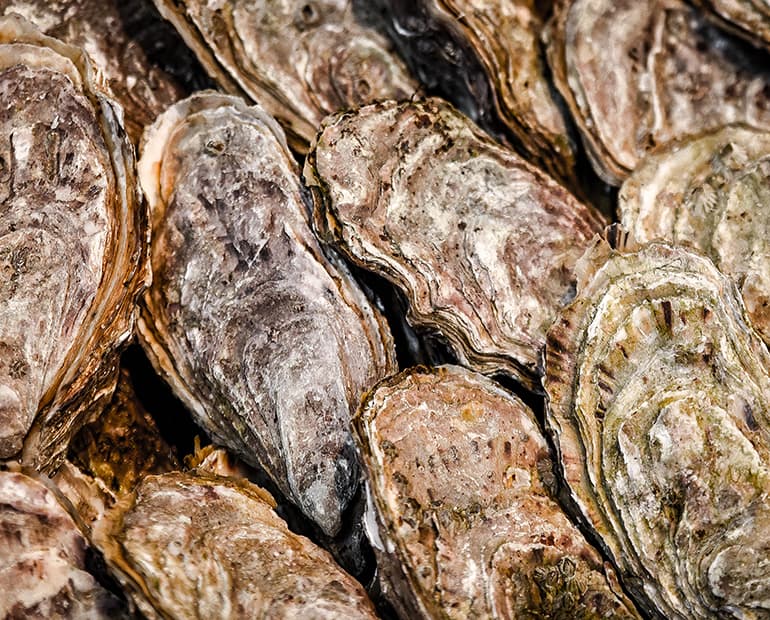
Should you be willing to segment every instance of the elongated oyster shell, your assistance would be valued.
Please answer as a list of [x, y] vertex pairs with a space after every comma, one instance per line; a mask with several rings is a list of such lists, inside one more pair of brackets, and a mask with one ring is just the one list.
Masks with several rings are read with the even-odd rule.
[[770, 48], [770, 3], [766, 0], [695, 0], [695, 4], [710, 9], [723, 20], [724, 25], [753, 42]]
[[483, 376], [459, 367], [446, 366], [431, 370], [413, 369], [380, 383], [366, 398], [354, 422], [368, 476], [370, 499], [374, 513], [370, 521], [390, 593], [404, 618], [602, 618], [638, 618], [632, 603], [620, 592], [611, 569], [605, 572], [601, 558], [551, 498], [546, 487], [554, 480], [547, 444], [537, 428], [532, 411], [517, 398]]
[[60, 501], [55, 491], [42, 481], [18, 472], [0, 471], [0, 601], [0, 617], [34, 619], [116, 619], [129, 617], [125, 604], [100, 585], [86, 567], [89, 546], [75, 522]]
[[146, 214], [140, 206], [134, 183], [134, 156], [119, 120], [121, 112], [103, 90], [101, 80], [82, 51], [45, 36], [19, 16], [0, 18], [0, 273], [0, 460], [22, 453], [25, 462], [46, 471], [54, 469], [71, 436], [88, 413], [100, 409], [111, 394], [117, 376], [117, 352], [132, 330], [135, 297], [143, 286], [146, 273]]
[[739, 126], [731, 126], [712, 133], [673, 144], [646, 157], [632, 176], [627, 179], [620, 191], [619, 206], [622, 224], [640, 244], [659, 239], [692, 246], [708, 255], [722, 272], [732, 276], [739, 286], [754, 327], [763, 337], [766, 342], [770, 342], [770, 242], [767, 233], [770, 228], [770, 133]]
[[693, 134], [697, 134], [734, 122], [743, 122], [770, 129], [770, 55], [720, 31], [701, 12], [679, 0], [561, 0], [556, 5], [548, 56], [557, 86], [570, 106], [596, 170], [609, 183], [619, 185], [637, 165], [641, 157], [652, 147]]
[[767, 500], [770, 487], [770, 453], [768, 408], [770, 353], [747, 322], [740, 296], [729, 279], [718, 271], [708, 259], [680, 247], [652, 243], [633, 253], [617, 252], [601, 241], [586, 257], [578, 295], [549, 332], [545, 356], [546, 374], [544, 382], [549, 400], [547, 420], [555, 438], [566, 481], [577, 506], [620, 569], [622, 581], [640, 597], [648, 600], [655, 615], [666, 618], [761, 618], [770, 614], [770, 506]]
[[273, 511], [273, 498], [260, 488], [245, 482], [203, 475], [171, 473], [144, 478], [132, 494], [119, 503], [94, 530], [94, 537], [112, 569], [148, 618], [314, 618], [377, 618], [362, 587], [334, 564], [331, 556], [303, 537], [293, 534]]
[[282, 491], [328, 534], [338, 532], [342, 513], [357, 488], [358, 468], [348, 424], [363, 391], [395, 368], [393, 345], [385, 321], [371, 305], [338, 259], [326, 257], [311, 232], [297, 169], [277, 124], [258, 107], [248, 108], [238, 97], [203, 93], [182, 101], [160, 117], [147, 135], [139, 167], [141, 183], [150, 203], [153, 239], [151, 259], [154, 278], [138, 327], [149, 356], [199, 421], [218, 441], [252, 464], [265, 468]]
[[411, 321], [443, 332], [465, 364], [484, 372], [505, 371], [533, 387], [546, 330], [561, 304], [569, 300], [573, 283], [572, 266], [603, 223], [600, 214], [575, 200], [564, 188], [480, 131], [472, 122], [439, 98], [422, 102], [377, 104], [328, 119], [314, 149], [307, 157], [304, 174], [316, 200], [316, 225], [329, 238], [337, 241], [354, 262], [391, 280], [407, 293]]
[[243, 95], [262, 106], [284, 126], [291, 147], [305, 153], [324, 116], [332, 112], [387, 98], [402, 99], [410, 97], [418, 88], [386, 38], [369, 25], [371, 18], [364, 3], [354, 11], [352, 0], [283, 0], [279, 3], [260, 0], [225, 0], [215, 3], [204, 0], [154, 0], [162, 15], [173, 23], [209, 73], [230, 93]]

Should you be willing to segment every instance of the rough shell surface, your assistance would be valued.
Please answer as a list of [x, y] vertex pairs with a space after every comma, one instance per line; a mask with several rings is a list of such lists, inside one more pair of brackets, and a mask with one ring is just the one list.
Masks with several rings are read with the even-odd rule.
[[749, 327], [740, 296], [730, 280], [719, 272], [708, 259], [683, 248], [654, 243], [632, 253], [611, 250], [602, 240], [586, 255], [578, 295], [549, 332], [546, 353], [547, 424], [552, 431], [572, 500], [620, 570], [621, 581], [649, 606], [650, 615], [663, 618], [766, 618], [770, 612], [770, 503], [770, 448], [768, 408], [770, 355], [758, 335]]
[[733, 30], [738, 34], [757, 44], [770, 48], [770, 3], [766, 0], [695, 0], [695, 4], [711, 10], [721, 19], [723, 25]]
[[367, 300], [339, 259], [325, 255], [311, 231], [297, 168], [276, 122], [257, 107], [248, 108], [239, 98], [208, 93], [186, 99], [163, 114], [146, 135], [140, 165], [141, 182], [151, 207], [153, 284], [147, 295], [138, 328], [146, 349], [155, 366], [214, 439], [250, 463], [264, 468], [283, 491], [330, 536], [340, 529], [341, 515], [356, 491], [359, 473], [348, 423], [364, 391], [396, 368], [392, 340], [383, 318]]
[[481, 372], [507, 372], [533, 387], [546, 330], [560, 306], [569, 301], [574, 285], [572, 268], [593, 236], [605, 224], [598, 213], [577, 201], [567, 190], [509, 150], [495, 143], [468, 119], [442, 100], [430, 99], [423, 102], [377, 104], [328, 119], [305, 165], [305, 181], [314, 190], [316, 225], [328, 239], [333, 239], [354, 262], [391, 280], [407, 294], [411, 322], [442, 332], [464, 363]]

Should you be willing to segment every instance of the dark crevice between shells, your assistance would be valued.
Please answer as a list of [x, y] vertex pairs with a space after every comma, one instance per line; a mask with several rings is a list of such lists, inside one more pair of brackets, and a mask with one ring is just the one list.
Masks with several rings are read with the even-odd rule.
[[[129, 602], [124, 591], [116, 580], [109, 572], [102, 552], [96, 548], [89, 545], [85, 548], [84, 557], [84, 569], [106, 590], [115, 596], [125, 608], [129, 608]], [[135, 611], [135, 617], [140, 618], [145, 617], [137, 611]]]

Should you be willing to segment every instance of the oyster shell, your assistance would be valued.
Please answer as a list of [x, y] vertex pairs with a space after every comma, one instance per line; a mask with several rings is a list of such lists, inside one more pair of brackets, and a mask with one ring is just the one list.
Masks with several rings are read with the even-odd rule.
[[335, 111], [354, 107], [381, 99], [406, 99], [419, 88], [386, 38], [370, 25], [373, 16], [364, 2], [354, 9], [352, 0], [284, 0], [277, 2], [246, 0], [224, 0], [215, 4], [204, 0], [154, 0], [162, 15], [173, 23], [209, 73], [228, 92], [246, 97], [259, 104], [283, 125], [291, 147], [304, 154], [324, 116]]
[[716, 28], [704, 14], [680, 0], [609, 1], [605, 0], [562, 0], [556, 3], [548, 54], [556, 85], [566, 100], [580, 129], [587, 151], [598, 174], [609, 183], [619, 185], [637, 165], [641, 157], [654, 146], [736, 122], [742, 122], [770, 129], [770, 55], [728, 35]]
[[89, 413], [102, 408], [115, 386], [118, 350], [132, 331], [135, 298], [144, 285], [146, 274], [146, 214], [140, 206], [134, 182], [134, 155], [120, 122], [120, 108], [105, 93], [101, 79], [81, 50], [40, 34], [32, 25], [16, 15], [0, 18], [0, 254], [0, 460], [21, 455], [25, 463], [49, 472], [56, 467], [72, 434]]
[[732, 276], [739, 286], [753, 326], [770, 343], [770, 240], [766, 237], [770, 226], [770, 133], [741, 126], [731, 126], [714, 132], [667, 146], [647, 156], [622, 186], [619, 196], [619, 209], [622, 223], [637, 242], [643, 243], [658, 239], [691, 246], [708, 255], [722, 272]]
[[354, 423], [368, 477], [372, 533], [386, 581], [385, 589], [404, 618], [617, 618], [638, 618], [633, 605], [620, 591], [611, 568], [605, 570], [602, 560], [550, 496], [547, 487], [554, 482], [548, 446], [536, 426], [533, 413], [522, 401], [483, 376], [459, 367], [447, 366], [436, 369], [411, 369], [379, 384], [366, 398]]
[[86, 567], [91, 549], [77, 525], [60, 501], [56, 491], [42, 480], [18, 472], [0, 471], [0, 601], [0, 617], [7, 618], [76, 619], [83, 620], [130, 618], [125, 604], [98, 583]]
[[761, 618], [770, 614], [770, 503], [770, 453], [768, 408], [770, 353], [749, 325], [737, 289], [708, 259], [683, 248], [654, 243], [631, 253], [614, 250], [601, 240], [586, 256], [576, 298], [550, 330], [545, 354], [548, 425], [552, 430], [570, 495], [619, 569], [622, 582], [649, 605], [651, 613], [664, 618]]
[[506, 372], [532, 387], [538, 373], [539, 354], [547, 328], [561, 305], [570, 299], [573, 284], [572, 267], [595, 233], [603, 228], [602, 216], [576, 199], [552, 179], [488, 137], [467, 118], [439, 98], [422, 102], [377, 104], [328, 119], [305, 163], [304, 176], [314, 193], [317, 226], [327, 238], [336, 241], [356, 264], [384, 276], [404, 290], [410, 303], [409, 316], [412, 323], [440, 331], [450, 341], [462, 363], [484, 372]]
[[722, 24], [744, 37], [753, 42], [770, 48], [770, 4], [765, 0], [695, 0], [695, 4], [711, 10], [722, 20]]
[[153, 240], [151, 257], [154, 279], [137, 327], [150, 358], [203, 427], [219, 442], [251, 464], [265, 468], [281, 490], [330, 536], [339, 531], [341, 515], [357, 489], [358, 467], [348, 423], [364, 390], [396, 368], [392, 340], [383, 317], [371, 306], [339, 259], [325, 256], [311, 231], [297, 169], [276, 122], [257, 107], [249, 108], [238, 98], [210, 93], [196, 95], [173, 106], [148, 130], [139, 167], [140, 180], [150, 203]]
[[144, 477], [133, 493], [120, 502], [94, 530], [94, 537], [120, 582], [130, 593], [147, 618], [377, 618], [362, 587], [334, 564], [331, 556], [303, 537], [293, 534], [272, 510], [274, 503], [270, 495], [255, 485], [231, 479], [179, 473]]

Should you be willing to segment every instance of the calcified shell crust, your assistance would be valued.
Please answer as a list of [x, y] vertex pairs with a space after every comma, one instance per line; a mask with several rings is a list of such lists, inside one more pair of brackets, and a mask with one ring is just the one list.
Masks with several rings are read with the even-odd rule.
[[634, 253], [616, 252], [600, 241], [586, 256], [577, 297], [549, 332], [546, 353], [547, 422], [553, 433], [571, 497], [621, 571], [621, 581], [650, 604], [652, 614], [666, 618], [761, 618], [770, 614], [770, 535], [768, 409], [770, 353], [748, 325], [741, 300], [732, 283], [705, 258], [683, 249], [653, 243]]
[[248, 108], [238, 97], [204, 93], [182, 101], [163, 114], [147, 133], [139, 166], [141, 183], [151, 207], [153, 286], [147, 293], [138, 331], [152, 361], [211, 436], [249, 462], [264, 468], [286, 494], [329, 535], [339, 531], [341, 515], [357, 488], [358, 469], [348, 423], [364, 391], [395, 368], [393, 345], [385, 321], [371, 305], [338, 259], [326, 258], [310, 229], [297, 169], [276, 122], [257, 107]]
[[133, 493], [120, 502], [94, 529], [94, 537], [120, 582], [148, 618], [231, 619], [242, 618], [373, 619], [377, 616], [362, 587], [336, 565], [330, 555], [303, 537], [293, 534], [275, 513], [272, 497], [260, 488], [245, 482], [205, 475], [170, 473], [144, 478]]
[[770, 55], [720, 31], [700, 12], [679, 0], [561, 0], [556, 3], [548, 54], [556, 85], [567, 101], [580, 130], [595, 169], [608, 183], [619, 185], [637, 165], [641, 157], [654, 146], [719, 127], [727, 123], [740, 121], [770, 129]]
[[336, 241], [354, 262], [391, 280], [407, 293], [411, 322], [443, 333], [464, 363], [484, 372], [505, 371], [533, 387], [546, 328], [572, 293], [574, 263], [603, 223], [600, 215], [577, 201], [562, 187], [509, 150], [493, 142], [468, 119], [438, 98], [422, 102], [374, 104], [327, 120], [305, 165], [305, 182], [315, 190], [316, 224], [325, 236]]
[[711, 9], [721, 20], [722, 25], [732, 29], [738, 34], [757, 44], [770, 48], [770, 3], [766, 0], [695, 0], [695, 4], [707, 9]]
[[368, 477], [369, 497], [374, 514], [368, 520], [386, 590], [404, 618], [638, 618], [632, 605], [619, 590], [611, 570], [605, 573], [601, 559], [550, 497], [544, 481], [554, 482], [547, 444], [537, 429], [532, 411], [517, 398], [483, 376], [459, 367], [446, 366], [435, 369], [413, 369], [380, 383], [366, 398], [354, 423]]
[[486, 130], [494, 134], [505, 130], [530, 158], [560, 179], [570, 180], [574, 177], [575, 154], [564, 117], [545, 76], [546, 68], [539, 41], [543, 26], [535, 0], [380, 0], [390, 14], [389, 30], [403, 53], [423, 82], [449, 100]]
[[75, 522], [60, 502], [55, 491], [42, 481], [17, 472], [0, 471], [0, 601], [0, 618], [95, 620], [127, 618], [128, 614], [123, 604], [100, 585], [85, 568], [88, 544]]
[[102, 407], [115, 385], [117, 350], [131, 333], [135, 300], [146, 276], [146, 215], [139, 206], [135, 185], [133, 153], [121, 125], [119, 107], [104, 93], [102, 81], [81, 50], [45, 36], [17, 15], [0, 19], [0, 269], [3, 275], [0, 281], [0, 460], [21, 453], [25, 462], [45, 471], [53, 470], [73, 433], [87, 414]]
[[657, 239], [694, 247], [708, 255], [722, 272], [731, 276], [738, 284], [754, 328], [762, 335], [766, 342], [770, 342], [770, 240], [767, 233], [770, 228], [770, 133], [734, 125], [709, 134], [672, 144], [648, 156], [621, 188], [619, 203], [621, 222], [637, 242], [643, 243]]
[[324, 116], [332, 112], [384, 99], [406, 99], [415, 93], [417, 86], [385, 37], [368, 25], [372, 18], [365, 3], [358, 3], [355, 9], [353, 0], [281, 0], [277, 2], [262, 0], [225, 0], [214, 3], [204, 0], [154, 0], [162, 15], [172, 22], [211, 76], [230, 93], [243, 95], [262, 106], [283, 125], [292, 148], [305, 153]]

